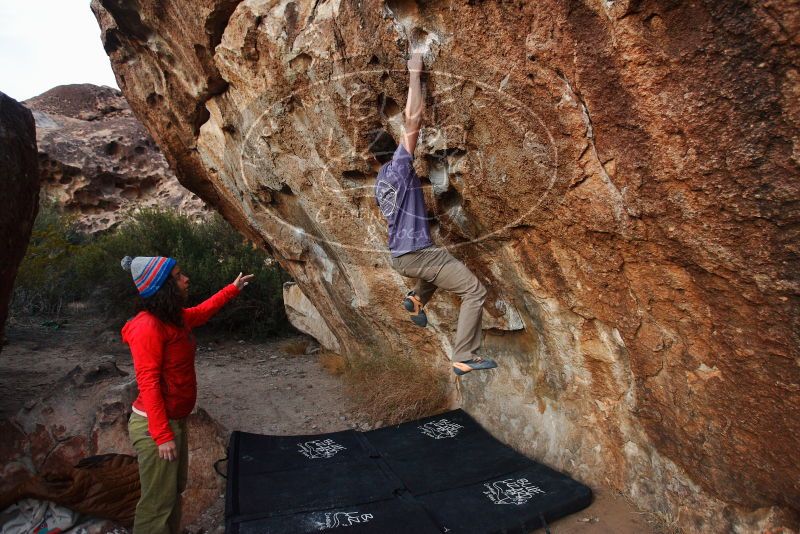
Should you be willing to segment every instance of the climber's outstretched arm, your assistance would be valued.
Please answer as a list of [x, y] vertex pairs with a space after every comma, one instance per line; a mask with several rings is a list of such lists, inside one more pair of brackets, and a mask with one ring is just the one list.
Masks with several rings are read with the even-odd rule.
[[421, 72], [423, 67], [422, 54], [418, 53], [413, 53], [407, 64], [409, 72], [409, 87], [407, 100], [405, 110], [404, 134], [402, 142], [409, 154], [413, 155], [417, 142], [424, 112], [424, 99], [422, 94], [421, 79]]

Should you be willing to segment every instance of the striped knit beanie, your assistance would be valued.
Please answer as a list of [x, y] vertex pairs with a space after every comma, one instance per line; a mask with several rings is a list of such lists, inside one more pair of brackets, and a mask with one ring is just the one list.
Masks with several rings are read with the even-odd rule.
[[133, 280], [141, 297], [150, 297], [159, 290], [170, 274], [177, 262], [173, 258], [161, 257], [137, 257], [133, 258], [127, 256], [121, 260], [122, 269], [132, 272]]

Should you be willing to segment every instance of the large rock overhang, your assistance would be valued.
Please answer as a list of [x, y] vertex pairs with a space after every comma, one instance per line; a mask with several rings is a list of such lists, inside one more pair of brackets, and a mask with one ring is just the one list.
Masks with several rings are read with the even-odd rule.
[[366, 153], [370, 141], [380, 129], [398, 136], [407, 80], [404, 57], [412, 45], [426, 49], [427, 119], [415, 166], [425, 182], [435, 238], [466, 263], [490, 290], [486, 311], [498, 321], [486, 330], [485, 352], [499, 360], [499, 370], [463, 380], [463, 405], [487, 427], [518, 448], [585, 481], [624, 491], [640, 506], [685, 524], [753, 528], [789, 521], [800, 499], [800, 356], [797, 349], [798, 299], [797, 239], [798, 151], [797, 7], [718, 3], [670, 4], [640, 2], [434, 3], [406, 1], [145, 1], [93, 0], [120, 87], [187, 187], [213, 205], [247, 237], [271, 250], [324, 319], [345, 355], [354, 353], [434, 358], [446, 365], [457, 300], [442, 294], [431, 307], [432, 328], [416, 331], [397, 303], [406, 282], [390, 268], [382, 219], [370, 191], [377, 168]]

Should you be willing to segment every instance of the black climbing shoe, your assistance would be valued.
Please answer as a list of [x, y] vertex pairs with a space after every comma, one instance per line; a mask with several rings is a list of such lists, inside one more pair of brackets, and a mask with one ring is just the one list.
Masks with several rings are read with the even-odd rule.
[[410, 318], [418, 327], [426, 327], [427, 323], [427, 317], [423, 309], [423, 305], [422, 303], [413, 290], [408, 292], [403, 301], [404, 308], [411, 314]]
[[[474, 358], [463, 362], [458, 362], [466, 365], [472, 369], [470, 370], [482, 370], [496, 368], [497, 366], [496, 362], [490, 359], [486, 359], [479, 357]], [[453, 370], [456, 375], [461, 376], [472, 371], [464, 371], [454, 366], [453, 365]]]

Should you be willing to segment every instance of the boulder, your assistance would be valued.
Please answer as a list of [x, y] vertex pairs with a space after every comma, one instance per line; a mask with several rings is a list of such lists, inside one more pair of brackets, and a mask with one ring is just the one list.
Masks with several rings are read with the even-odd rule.
[[42, 192], [65, 212], [75, 215], [77, 228], [88, 233], [106, 230], [116, 225], [132, 210], [144, 208], [157, 208], [181, 212], [191, 216], [205, 216], [209, 211], [199, 198], [180, 185], [160, 150], [140, 122], [135, 118], [122, 94], [116, 89], [88, 84], [76, 84], [56, 87], [24, 103], [32, 109], [36, 124]]
[[[13, 417], [0, 422], [0, 494], [5, 494], [34, 474], [63, 473], [84, 458], [109, 453], [136, 455], [128, 437], [127, 422], [131, 412], [131, 404], [138, 394], [135, 380], [108, 361], [92, 369], [75, 368], [53, 386], [51, 395], [28, 404]], [[200, 518], [202, 512], [213, 505], [224, 491], [226, 481], [213, 470], [214, 462], [225, 457], [227, 432], [202, 409], [198, 409], [187, 418], [187, 428], [190, 442], [188, 483], [183, 495], [182, 522], [184, 526], [190, 525]]]
[[415, 328], [398, 302], [411, 283], [393, 272], [386, 248], [386, 226], [372, 194], [377, 165], [369, 156], [368, 145], [383, 131], [399, 139], [407, 87], [406, 54], [414, 48], [425, 52], [426, 119], [414, 165], [423, 181], [434, 240], [465, 262], [489, 289], [483, 353], [498, 360], [499, 369], [462, 379], [463, 406], [496, 435], [526, 453], [585, 482], [625, 493], [637, 505], [691, 531], [740, 531], [796, 526], [800, 493], [800, 359], [796, 333], [800, 311], [800, 271], [797, 267], [800, 113], [797, 61], [800, 9], [796, 3], [580, 1], [502, 2], [435, 2], [360, 0], [261, 2], [217, 0], [130, 3], [94, 0], [92, 6], [122, 91], [185, 184], [281, 263], [336, 337], [343, 354], [426, 357], [447, 366], [457, 298], [436, 294], [428, 329]]
[[283, 301], [288, 320], [296, 329], [315, 338], [321, 346], [330, 351], [338, 353], [341, 349], [335, 336], [326, 325], [323, 317], [294, 282], [286, 282], [283, 286]]
[[21, 104], [0, 92], [0, 256], [0, 340], [0, 351], [2, 351], [4, 326], [6, 320], [14, 282], [20, 264], [25, 254], [38, 210], [39, 188], [39, 173], [34, 122], [31, 112]]

